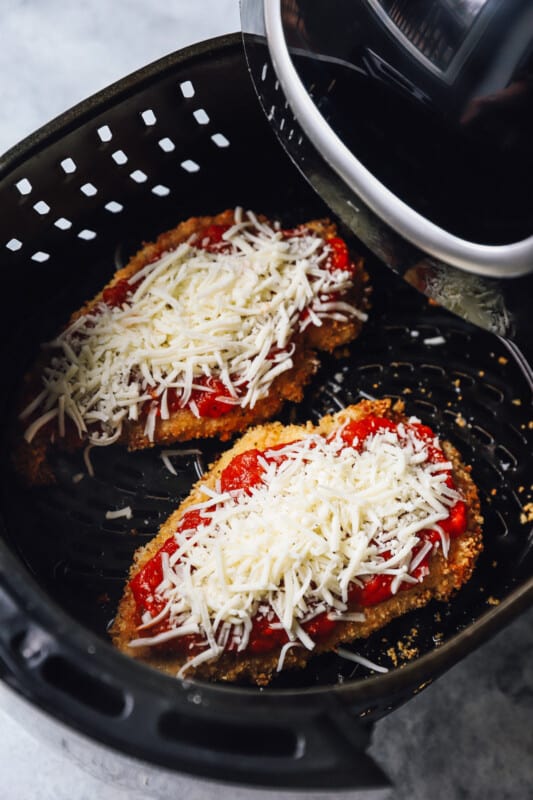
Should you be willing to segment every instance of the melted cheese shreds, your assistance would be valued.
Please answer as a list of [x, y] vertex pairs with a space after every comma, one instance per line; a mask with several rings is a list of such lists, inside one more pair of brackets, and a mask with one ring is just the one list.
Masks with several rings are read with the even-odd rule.
[[179, 533], [179, 548], [162, 562], [164, 579], [157, 592], [168, 610], [168, 625], [179, 628], [196, 623], [212, 649], [222, 626], [230, 626], [239, 651], [246, 648], [253, 619], [266, 608], [272, 615], [271, 627], [281, 627], [291, 641], [312, 650], [314, 642], [301, 625], [326, 609], [335, 619], [361, 621], [361, 616], [348, 611], [349, 587], [372, 575], [393, 575], [393, 593], [404, 580], [415, 583], [421, 578], [410, 575], [428, 552], [427, 544], [420, 550], [421, 532], [431, 527], [439, 531], [438, 523], [448, 517], [450, 508], [461, 496], [446, 484], [448, 463], [435, 464], [428, 461], [428, 446], [418, 438], [409, 426], [399, 426], [397, 431], [380, 431], [367, 439], [362, 450], [346, 446], [338, 436], [329, 439], [313, 434], [273, 452], [281, 458], [266, 463], [263, 481], [246, 492], [240, 490], [222, 493], [203, 487], [207, 499], [187, 508], [201, 510], [205, 522], [193, 531]]
[[144, 405], [156, 400], [146, 416], [144, 434], [153, 440], [158, 412], [164, 420], [169, 416], [168, 391], [173, 391], [182, 407], [188, 406], [196, 416], [200, 416], [194, 392], [210, 391], [205, 380], [216, 376], [225, 386], [224, 402], [250, 407], [267, 395], [274, 378], [293, 367], [293, 336], [311, 321], [318, 325], [324, 319], [366, 318], [362, 312], [340, 299], [353, 285], [349, 272], [329, 269], [328, 264], [331, 249], [325, 240], [310, 230], [289, 236], [249, 215], [224, 234], [224, 246], [213, 253], [186, 241], [130, 278], [131, 292], [120, 306], [113, 307], [102, 302], [80, 317], [47, 346], [51, 356], [43, 371], [44, 389], [21, 414], [23, 418], [36, 411], [41, 415], [25, 431], [28, 442], [43, 425], [58, 417], [58, 429], [63, 432], [67, 419], [95, 445], [109, 444], [120, 438], [124, 421], [139, 419]]
[[336, 651], [339, 656], [345, 659], [353, 662], [379, 673], [387, 673], [389, 669], [373, 662], [369, 659], [339, 646]]
[[173, 457], [187, 457], [192, 455], [197, 456], [202, 456], [202, 451], [196, 448], [189, 448], [187, 449], [174, 449], [164, 450], [160, 452], [161, 459], [166, 468], [171, 474], [176, 475], [178, 474], [170, 459]]
[[109, 520], [113, 520], [121, 518], [132, 519], [133, 513], [131, 508], [129, 505], [118, 509], [106, 511], [105, 515], [105, 519]]
[[277, 666], [275, 671], [280, 672], [283, 668], [285, 658], [288, 650], [294, 647], [301, 647], [302, 645], [298, 642], [287, 642], [281, 648]]

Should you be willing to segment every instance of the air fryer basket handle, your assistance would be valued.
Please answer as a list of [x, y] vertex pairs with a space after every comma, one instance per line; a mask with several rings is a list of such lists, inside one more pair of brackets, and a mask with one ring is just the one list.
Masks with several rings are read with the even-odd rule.
[[366, 724], [352, 716], [348, 711], [344, 712], [338, 709], [332, 717], [316, 718], [306, 732], [305, 741], [306, 745], [303, 760], [298, 767], [312, 772], [312, 765], [323, 753], [325, 748], [334, 754], [330, 769], [332, 774], [328, 785], [335, 785], [335, 781], [346, 779], [348, 785], [364, 788], [390, 788], [391, 784], [388, 778], [367, 752], [371, 742], [373, 724]]
[[336, 787], [353, 787], [370, 789], [389, 788], [391, 784], [388, 778], [367, 752], [371, 742], [373, 725], [357, 719], [348, 712], [336, 708], [333, 714], [319, 714], [303, 722], [299, 739], [300, 745], [294, 759], [294, 771], [311, 786]]
[[[275, 787], [300, 788], [384, 788], [390, 785], [387, 777], [366, 752], [371, 740], [372, 726], [340, 704], [312, 703], [289, 711], [283, 703], [272, 709], [261, 704], [251, 715], [232, 718], [225, 703], [217, 711], [211, 706], [204, 717], [202, 708], [183, 708], [183, 697], [172, 691], [161, 705], [139, 690], [131, 694], [125, 691], [126, 677], [106, 671], [105, 677], [90, 658], [81, 666], [71, 652], [68, 636], [52, 636], [25, 614], [22, 606], [0, 584], [0, 673], [7, 684], [21, 696], [32, 697], [45, 710], [51, 705], [66, 722], [75, 706], [83, 707], [85, 720], [99, 741], [109, 744], [129, 739], [134, 751], [139, 735], [149, 740], [155, 759], [188, 771], [186, 766], [208, 777]], [[125, 661], [124, 670], [132, 666]]]
[[66, 647], [34, 624], [28, 625], [0, 589], [0, 619], [9, 621], [0, 631], [0, 673], [4, 681], [22, 697], [32, 697], [43, 710], [53, 709], [66, 723], [76, 704], [83, 707], [86, 726], [96, 740], [108, 745], [129, 741], [133, 753], [140, 738], [149, 743], [153, 762], [182, 771], [202, 775], [206, 778], [273, 788], [300, 789], [384, 789], [391, 785], [387, 777], [366, 751], [371, 742], [372, 726], [337, 706], [332, 712], [312, 709], [289, 715], [266, 710], [252, 722], [244, 723], [242, 717], [231, 721], [225, 709], [214, 715], [210, 712], [205, 719], [171, 702], [157, 705], [140, 691], [126, 697], [120, 676], [109, 674], [104, 679], [90, 662], [80, 669]]
[[[208, 764], [213, 777], [221, 777], [229, 781], [244, 781], [262, 786], [302, 789], [383, 788], [391, 786], [387, 777], [366, 751], [371, 742], [372, 725], [364, 722], [337, 705], [332, 709], [325, 708], [321, 702], [316, 703], [310, 698], [308, 707], [290, 710], [283, 702], [275, 707], [257, 707], [245, 723], [242, 716], [232, 719], [226, 706], [216, 713], [211, 707], [209, 715], [203, 718], [201, 706], [197, 706], [195, 715], [178, 710], [163, 714], [155, 729], [161, 738], [160, 747], [165, 748], [171, 743], [187, 746], [190, 765], [195, 761], [205, 769]], [[143, 718], [143, 709], [139, 707], [136, 712]]]

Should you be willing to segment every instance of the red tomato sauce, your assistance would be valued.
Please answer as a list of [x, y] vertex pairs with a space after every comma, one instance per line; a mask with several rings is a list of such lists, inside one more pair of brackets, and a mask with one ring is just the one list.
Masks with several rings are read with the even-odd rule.
[[[171, 415], [183, 408], [191, 409], [191, 401], [201, 418], [218, 418], [229, 412], [235, 407], [235, 403], [224, 400], [233, 397], [225, 385], [219, 378], [213, 377], [207, 378], [201, 377], [193, 381], [197, 384], [205, 384], [207, 391], [194, 389], [188, 403], [182, 404], [180, 390], [169, 389], [167, 393], [167, 405]], [[194, 247], [214, 253], [222, 253], [231, 251], [232, 244], [223, 238], [232, 225], [210, 224], [197, 232], [193, 241]], [[343, 270], [353, 276], [356, 266], [350, 258], [348, 248], [342, 238], [329, 236], [326, 241], [330, 251], [326, 264], [331, 271]], [[129, 278], [125, 278], [103, 290], [102, 301], [110, 307], [122, 307], [136, 288], [129, 283]], [[284, 238], [304, 235], [309, 232], [304, 226], [293, 230], [283, 230], [282, 234]], [[146, 402], [142, 412], [146, 415], [153, 407], [154, 403], [160, 403], [159, 399], [154, 395], [154, 399]], [[162, 255], [161, 249], [155, 251], [150, 261], [157, 261]], [[239, 397], [244, 395], [247, 386], [239, 386]], [[279, 351], [274, 348], [268, 357], [273, 360]], [[305, 309], [300, 318], [305, 319], [308, 313]], [[332, 294], [328, 298], [333, 301], [338, 298]], [[156, 416], [161, 417], [160, 407]]]
[[121, 306], [132, 292], [134, 287], [129, 283], [129, 279], [125, 278], [110, 286], [104, 289], [102, 295], [102, 299], [105, 304], [111, 307], [117, 307]]
[[[203, 418], [219, 418], [235, 407], [235, 402], [229, 390], [219, 378], [202, 376], [194, 379], [194, 383], [206, 387], [205, 391], [201, 389], [193, 389], [188, 402], [183, 404], [181, 391], [173, 388], [168, 388], [166, 402], [168, 410], [171, 415], [184, 408], [190, 408], [191, 401], [195, 403], [199, 416]], [[145, 402], [142, 412], [146, 416], [155, 405], [157, 409], [156, 413], [157, 419], [161, 418], [161, 398], [155, 392], [151, 392], [153, 399]]]
[[193, 242], [194, 246], [200, 249], [203, 249], [209, 252], [229, 252], [231, 249], [231, 243], [223, 239], [224, 234], [233, 226], [230, 225], [211, 224], [198, 232]]
[[[174, 553], [179, 548], [179, 534], [188, 531], [189, 535], [208, 519], [198, 509], [184, 513], [179, 523], [176, 536], [169, 539], [150, 561], [144, 566], [130, 582], [138, 611], [139, 621], [143, 612], [149, 611], [153, 618], [164, 609], [164, 600], [155, 592], [163, 578], [161, 555]], [[264, 450], [251, 449], [235, 456], [223, 470], [220, 479], [221, 491], [237, 491], [250, 493], [252, 489], [262, 483], [265, 466], [274, 461], [281, 462], [285, 457], [281, 450], [289, 444], [285, 443]], [[382, 603], [392, 596], [393, 575], [373, 575], [349, 586], [349, 606], [352, 611]], [[255, 617], [245, 653], [257, 654], [270, 652], [288, 642], [288, 637], [273, 614], [266, 615], [260, 613]], [[350, 422], [337, 434], [346, 444], [360, 450], [369, 436], [386, 430], [395, 431], [397, 427], [395, 423], [384, 417], [369, 416], [359, 421]], [[460, 499], [451, 507], [448, 518], [438, 524], [451, 539], [463, 534], [467, 526], [467, 505]], [[303, 629], [315, 641], [323, 640], [342, 623], [329, 618], [329, 612], [324, 612], [302, 624]], [[433, 444], [434, 435], [429, 427], [411, 422], [407, 427], [428, 445], [428, 461], [435, 463], [448, 461], [441, 449]], [[205, 648], [205, 641], [200, 634], [175, 639], [158, 646], [167, 651], [195, 653]], [[427, 529], [419, 534], [420, 542], [413, 552], [413, 557], [428, 541], [435, 545], [441, 541], [439, 532]], [[412, 576], [420, 580], [429, 572], [431, 549], [412, 572]], [[146, 630], [146, 634], [151, 636], [168, 629], [168, 622], [164, 620]], [[225, 648], [229, 652], [237, 650], [237, 644], [230, 637]], [[400, 592], [414, 585], [404, 580], [399, 587]], [[447, 484], [454, 487], [451, 471], [447, 477]]]
[[[195, 384], [205, 386], [207, 390], [197, 389], [193, 389], [189, 400], [185, 407], [190, 407], [191, 402], [195, 403], [200, 417], [218, 418], [235, 407], [232, 396], [229, 390], [220, 379], [213, 377], [202, 377], [193, 379]], [[180, 390], [170, 388], [167, 394], [167, 406], [171, 414], [183, 408]], [[227, 403], [226, 398], [232, 401]]]

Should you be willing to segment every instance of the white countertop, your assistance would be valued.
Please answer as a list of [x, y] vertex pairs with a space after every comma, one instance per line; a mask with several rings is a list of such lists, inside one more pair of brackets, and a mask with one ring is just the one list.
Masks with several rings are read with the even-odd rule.
[[[396, 786], [395, 790], [345, 793], [341, 796], [363, 800], [451, 800], [469, 798], [520, 800], [533, 796], [533, 610], [529, 612], [417, 697], [376, 726], [372, 754]], [[1, 0], [0, 51], [0, 97], [2, 104], [0, 147], [2, 152], [70, 106], [143, 65], [195, 41], [240, 29], [238, 0], [87, 0], [77, 3], [60, 0]], [[103, 800], [150, 799], [150, 792], [132, 794], [87, 775], [78, 766], [33, 737], [0, 710], [0, 796], [5, 800]], [[210, 800], [224, 793], [191, 780], [187, 800]], [[257, 796], [243, 788], [226, 793], [235, 800]], [[279, 798], [296, 798], [304, 795], [276, 792], [268, 796]]]

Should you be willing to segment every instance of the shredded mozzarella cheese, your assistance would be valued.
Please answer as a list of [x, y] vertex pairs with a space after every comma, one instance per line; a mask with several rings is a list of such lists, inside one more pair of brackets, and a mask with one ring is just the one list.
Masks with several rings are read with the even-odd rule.
[[353, 662], [379, 673], [387, 673], [389, 669], [377, 664], [369, 659], [339, 646], [336, 651], [339, 656], [345, 659]]
[[143, 405], [150, 409], [146, 416], [144, 434], [153, 442], [158, 412], [164, 420], [169, 417], [167, 392], [175, 391], [181, 405], [200, 417], [193, 391], [211, 391], [205, 380], [216, 376], [225, 386], [224, 402], [250, 407], [267, 395], [274, 378], [293, 367], [291, 338], [311, 321], [317, 325], [327, 318], [339, 320], [367, 316], [340, 299], [353, 284], [348, 272], [327, 267], [331, 249], [320, 236], [310, 231], [286, 236], [275, 226], [260, 223], [250, 211], [244, 221], [237, 222], [224, 235], [224, 248], [211, 252], [186, 242], [147, 265], [130, 279], [131, 292], [119, 307], [101, 303], [77, 319], [47, 346], [52, 355], [43, 372], [44, 389], [21, 414], [21, 419], [38, 410], [41, 414], [25, 431], [29, 442], [43, 425], [56, 419], [60, 435], [64, 434], [66, 419], [71, 421], [81, 436], [87, 435], [92, 444], [107, 445], [120, 438], [124, 421], [139, 419]]
[[129, 505], [122, 508], [114, 510], [108, 510], [105, 514], [105, 518], [109, 520], [113, 520], [121, 518], [131, 519], [133, 515], [131, 507]]
[[[212, 652], [220, 653], [220, 630], [231, 628], [231, 640], [240, 652], [246, 648], [254, 617], [268, 609], [271, 628], [283, 628], [290, 642], [312, 649], [315, 643], [301, 625], [327, 609], [332, 619], [362, 621], [362, 614], [349, 612], [349, 589], [371, 575], [393, 575], [392, 591], [397, 592], [402, 582], [418, 582], [411, 574], [434, 545], [425, 543], [419, 551], [422, 530], [439, 528], [438, 523], [445, 519], [461, 495], [446, 484], [449, 462], [435, 463], [428, 461], [428, 444], [419, 439], [411, 427], [399, 425], [397, 430], [379, 431], [367, 439], [362, 450], [346, 446], [339, 435], [329, 439], [313, 434], [279, 449], [264, 454], [283, 457], [266, 464], [262, 482], [246, 491], [222, 492], [203, 486], [207, 499], [187, 508], [201, 510], [205, 522], [196, 529], [179, 534], [177, 551], [162, 560], [163, 580], [156, 593], [165, 605], [165, 616], [170, 627], [180, 629], [197, 624]], [[133, 647], [148, 643], [144, 637], [133, 642]], [[159, 643], [158, 635], [151, 638], [149, 643]], [[145, 629], [152, 623], [143, 620]]]

